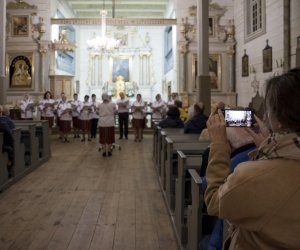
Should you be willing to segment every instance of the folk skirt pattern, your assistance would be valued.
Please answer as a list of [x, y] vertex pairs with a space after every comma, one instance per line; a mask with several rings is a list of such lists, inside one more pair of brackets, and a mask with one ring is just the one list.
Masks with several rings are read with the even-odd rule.
[[67, 133], [71, 131], [71, 120], [60, 120], [59, 127], [60, 131], [63, 133]]
[[80, 126], [81, 130], [86, 131], [90, 131], [91, 125], [91, 121], [89, 120], [79, 120], [80, 122]]
[[138, 129], [144, 129], [145, 127], [145, 118], [143, 119], [137, 119], [133, 118], [132, 120], [132, 124], [133, 128]]
[[99, 127], [99, 140], [100, 144], [110, 144], [115, 143], [115, 129], [112, 125], [112, 127]]

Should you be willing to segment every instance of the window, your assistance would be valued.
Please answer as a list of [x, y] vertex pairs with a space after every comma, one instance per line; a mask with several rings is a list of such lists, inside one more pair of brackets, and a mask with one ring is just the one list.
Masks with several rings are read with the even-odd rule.
[[245, 42], [251, 41], [252, 40], [260, 36], [266, 32], [265, 18], [266, 14], [265, 13], [265, 0], [245, 0], [244, 4], [245, 6], [245, 11], [244, 9], [245, 17]]
[[173, 68], [173, 50], [172, 46], [173, 42], [172, 35], [172, 26], [169, 26], [168, 28], [167, 26], [164, 32], [164, 58], [164, 72], [166, 73]]

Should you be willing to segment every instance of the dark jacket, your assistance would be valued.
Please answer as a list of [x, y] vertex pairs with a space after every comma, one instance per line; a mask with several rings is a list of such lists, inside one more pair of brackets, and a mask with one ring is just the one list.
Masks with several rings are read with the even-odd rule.
[[176, 106], [172, 107], [174, 106], [170, 107], [167, 113], [167, 118], [163, 120], [159, 123], [159, 126], [163, 128], [183, 128], [184, 126], [184, 124], [180, 118], [180, 114], [179, 110]]
[[199, 134], [201, 133], [204, 128], [206, 128], [206, 124], [208, 117], [202, 114], [199, 114], [194, 116], [184, 124], [184, 133]]
[[0, 116], [0, 121], [6, 123], [8, 126], [10, 130], [15, 129], [15, 124], [11, 118], [7, 116]]

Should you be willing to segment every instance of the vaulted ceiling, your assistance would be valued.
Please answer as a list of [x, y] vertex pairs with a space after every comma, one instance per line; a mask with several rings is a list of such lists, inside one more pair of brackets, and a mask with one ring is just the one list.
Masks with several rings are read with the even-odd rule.
[[94, 18], [100, 16], [99, 12], [105, 7], [108, 12], [108, 17], [112, 17], [113, 9], [115, 10], [115, 16], [113, 17], [120, 18], [163, 18], [165, 13], [166, 8], [169, 0], [66, 0], [66, 1], [74, 12], [78, 18]]

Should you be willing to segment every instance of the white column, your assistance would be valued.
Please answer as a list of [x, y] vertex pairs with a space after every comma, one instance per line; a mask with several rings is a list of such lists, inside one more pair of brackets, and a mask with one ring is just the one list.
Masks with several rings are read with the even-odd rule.
[[205, 111], [206, 115], [210, 113], [211, 99], [211, 91], [208, 62], [209, 58], [209, 39], [208, 30], [209, 4], [209, 0], [197, 0], [197, 21], [198, 31], [197, 35], [198, 39], [198, 59], [197, 70], [198, 74], [197, 79], [198, 87], [197, 92], [198, 100], [203, 101], [206, 107]]
[[6, 30], [6, 0], [2, 0], [1, 2], [0, 0], [0, 21], [1, 19], [0, 26], [0, 72], [0, 104], [2, 104], [6, 103], [6, 100], [5, 95], [6, 97], [5, 90], [5, 50], [6, 44], [5, 46]]
[[143, 69], [142, 65], [143, 61], [143, 57], [141, 53], [139, 56], [139, 83], [137, 84], [142, 85], [142, 81], [143, 79], [142, 76], [143, 78], [143, 73], [142, 69]]

